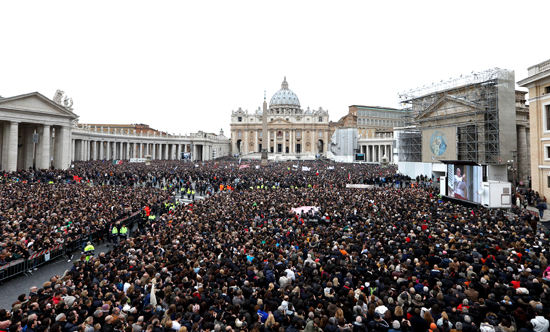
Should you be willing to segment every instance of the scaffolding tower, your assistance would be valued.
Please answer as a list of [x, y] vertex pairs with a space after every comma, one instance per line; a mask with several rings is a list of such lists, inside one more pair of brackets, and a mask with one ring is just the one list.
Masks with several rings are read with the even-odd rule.
[[[406, 127], [402, 128], [399, 137], [399, 161], [422, 161], [422, 128], [432, 128], [456, 127], [456, 143], [457, 159], [474, 161], [478, 163], [498, 163], [503, 156], [503, 140], [513, 137], [508, 135], [510, 120], [513, 125], [513, 131], [515, 136], [515, 91], [514, 72], [505, 69], [495, 68], [454, 78], [427, 86], [422, 87], [398, 94], [399, 106], [404, 111], [404, 120]], [[435, 117], [423, 117], [430, 112], [436, 112]]]

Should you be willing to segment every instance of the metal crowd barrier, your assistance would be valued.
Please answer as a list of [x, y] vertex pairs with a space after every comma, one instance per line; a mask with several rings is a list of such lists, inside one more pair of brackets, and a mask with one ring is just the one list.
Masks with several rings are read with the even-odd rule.
[[[71, 241], [68, 241], [63, 244], [58, 244], [51, 248], [42, 250], [33, 254], [27, 259], [21, 258], [7, 263], [7, 264], [0, 266], [0, 281], [10, 278], [19, 274], [24, 274], [28, 271], [33, 269], [61, 256], [68, 254], [76, 250], [81, 250], [82, 243], [85, 242], [91, 241], [96, 244], [98, 240], [102, 238], [107, 239], [109, 228], [105, 228], [90, 234], [81, 236], [78, 238]], [[117, 221], [123, 223], [133, 222], [137, 221], [140, 212], [136, 212]]]
[[43, 250], [32, 255], [27, 259], [20, 258], [14, 261], [7, 263], [6, 265], [0, 266], [0, 281], [4, 280], [11, 277], [19, 274], [24, 273], [41, 265], [64, 254], [64, 247], [61, 243], [51, 248]]

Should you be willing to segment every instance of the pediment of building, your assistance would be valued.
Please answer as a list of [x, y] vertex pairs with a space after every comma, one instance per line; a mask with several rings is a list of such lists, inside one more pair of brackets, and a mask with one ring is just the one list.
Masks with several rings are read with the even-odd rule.
[[481, 106], [475, 103], [468, 101], [464, 99], [448, 95], [441, 97], [434, 102], [430, 105], [422, 112], [417, 115], [415, 119], [418, 121], [425, 121], [433, 118], [434, 119], [462, 113], [470, 113], [476, 109], [480, 108]]
[[276, 118], [272, 121], [268, 122], [268, 124], [293, 124], [293, 123], [282, 118]]
[[0, 99], [0, 108], [7, 110], [11, 110], [15, 111], [39, 113], [55, 116], [68, 117], [74, 119], [78, 119], [77, 115], [65, 107], [58, 104], [37, 92], [33, 92], [33, 93], [7, 98]]

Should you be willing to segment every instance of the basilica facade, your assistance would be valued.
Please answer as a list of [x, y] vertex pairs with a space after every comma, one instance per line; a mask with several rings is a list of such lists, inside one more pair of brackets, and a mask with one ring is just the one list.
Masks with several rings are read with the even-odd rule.
[[[292, 156], [311, 155], [327, 155], [330, 134], [328, 110], [323, 110], [320, 106], [318, 110], [302, 109], [297, 95], [291, 91], [285, 77], [280, 90], [275, 93], [270, 100], [268, 108], [265, 95], [263, 109], [258, 108], [255, 112], [244, 111], [240, 108], [236, 111], [232, 111], [231, 118], [231, 130], [232, 154], [249, 155], [261, 152], [265, 148], [271, 154]], [[262, 117], [265, 110], [267, 114], [267, 139], [264, 135], [262, 128]]]

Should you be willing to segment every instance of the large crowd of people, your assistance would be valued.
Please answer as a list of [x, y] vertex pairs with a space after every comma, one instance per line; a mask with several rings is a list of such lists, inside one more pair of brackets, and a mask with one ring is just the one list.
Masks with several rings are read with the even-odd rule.
[[[42, 238], [56, 237], [58, 227], [83, 228], [102, 219], [107, 226], [123, 215], [170, 199], [192, 187], [207, 198], [157, 211], [158, 219], [145, 219], [128, 240], [123, 238], [112, 248], [93, 257], [79, 256], [71, 269], [20, 295], [10, 308], [0, 309], [0, 331], [51, 332], [204, 332], [298, 332], [443, 332], [458, 331], [547, 332], [549, 327], [550, 297], [549, 234], [536, 225], [537, 217], [522, 209], [516, 216], [502, 211], [458, 205], [441, 199], [437, 187], [428, 176], [413, 180], [396, 172], [395, 168], [375, 165], [348, 165], [320, 162], [282, 162], [259, 167], [258, 163], [223, 160], [194, 164], [173, 161], [116, 165], [99, 162], [77, 163], [71, 170], [48, 173], [23, 172], [4, 176], [2, 185], [2, 220], [4, 228], [2, 242], [8, 235], [11, 250]], [[373, 184], [368, 189], [345, 188], [349, 184]]]

